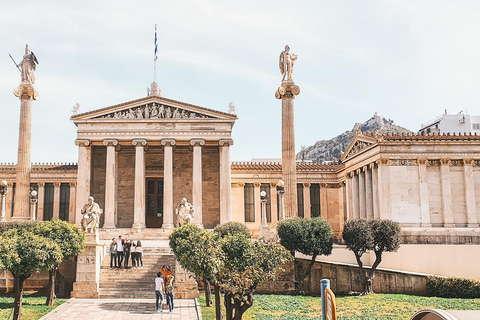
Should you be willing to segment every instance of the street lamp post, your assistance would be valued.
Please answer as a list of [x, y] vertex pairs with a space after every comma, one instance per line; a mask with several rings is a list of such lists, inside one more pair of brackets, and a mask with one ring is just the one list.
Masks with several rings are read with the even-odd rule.
[[265, 237], [263, 238], [269, 237], [270, 232], [269, 227], [267, 221], [266, 213], [266, 209], [267, 199], [265, 190], [260, 192], [261, 210], [261, 220], [260, 233], [260, 237]]
[[36, 204], [38, 200], [37, 197], [37, 191], [33, 190], [32, 190], [30, 194], [30, 206], [31, 216], [31, 220], [34, 221], [36, 220]]
[[279, 207], [280, 211], [280, 221], [286, 220], [285, 219], [285, 206], [284, 202], [285, 188], [285, 184], [283, 180], [279, 180], [277, 184], [277, 194], [279, 195], [280, 205]]
[[8, 184], [6, 180], [2, 180], [0, 183], [0, 194], [2, 199], [1, 203], [0, 219], [0, 223], [5, 222], [7, 222], [6, 217], [6, 193], [8, 192], [7, 187]]

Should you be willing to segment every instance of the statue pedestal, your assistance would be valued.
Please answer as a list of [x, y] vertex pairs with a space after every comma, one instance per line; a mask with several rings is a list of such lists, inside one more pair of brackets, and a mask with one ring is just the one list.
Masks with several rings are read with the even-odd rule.
[[99, 286], [100, 270], [102, 258], [102, 246], [99, 242], [99, 237], [98, 232], [94, 234], [87, 234], [87, 240], [85, 250], [82, 254], [78, 256], [77, 261], [76, 281], [73, 285], [73, 290], [70, 297], [83, 298], [98, 298], [99, 290]]
[[266, 238], [264, 239], [269, 239], [271, 237], [270, 230], [269, 226], [268, 225], [266, 226], [261, 226], [260, 229], [259, 237]]

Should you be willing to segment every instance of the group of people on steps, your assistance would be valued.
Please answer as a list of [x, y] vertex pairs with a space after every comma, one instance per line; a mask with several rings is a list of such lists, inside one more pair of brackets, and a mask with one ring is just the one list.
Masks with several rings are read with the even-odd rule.
[[[125, 269], [132, 268], [134, 269], [139, 268], [143, 269], [143, 259], [142, 261], [143, 251], [141, 242], [139, 239], [136, 243], [132, 240], [127, 239], [123, 240], [121, 234], [117, 239], [113, 238], [109, 248], [110, 254], [110, 269], [115, 268], [122, 268], [122, 262]], [[130, 258], [131, 258], [131, 266], [128, 266]]]

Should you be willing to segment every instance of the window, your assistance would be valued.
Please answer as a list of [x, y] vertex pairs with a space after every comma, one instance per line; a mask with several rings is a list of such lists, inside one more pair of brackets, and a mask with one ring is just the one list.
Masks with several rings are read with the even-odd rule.
[[50, 220], [53, 218], [53, 213], [54, 193], [54, 187], [53, 183], [45, 183], [44, 192], [44, 216], [43, 220], [45, 221]]
[[254, 192], [254, 188], [253, 183], [245, 183], [244, 190], [244, 208], [245, 222], [255, 222], [255, 214], [254, 210], [255, 206]]
[[472, 129], [475, 130], [480, 130], [480, 123], [473, 123], [472, 125]]
[[320, 208], [320, 186], [317, 182], [317, 184], [313, 183], [315, 184], [311, 184], [310, 191], [311, 212], [311, 217], [318, 217], [321, 215]]
[[304, 217], [304, 203], [303, 188], [303, 184], [299, 183], [297, 185], [297, 204], [298, 216], [300, 217]]
[[69, 214], [70, 194], [70, 187], [69, 183], [61, 183], [60, 188], [60, 206], [59, 219], [64, 221], [68, 221], [69, 219]]
[[267, 201], [266, 206], [266, 210], [267, 222], [271, 222], [271, 188], [269, 183], [262, 183], [260, 189], [260, 191], [265, 191], [266, 193]]

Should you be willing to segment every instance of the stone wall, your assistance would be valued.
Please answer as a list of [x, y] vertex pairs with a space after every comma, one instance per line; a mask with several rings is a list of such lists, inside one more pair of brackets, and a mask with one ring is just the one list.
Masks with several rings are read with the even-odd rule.
[[132, 147], [122, 147], [121, 150], [117, 152], [116, 171], [116, 199], [117, 197], [116, 206], [116, 226], [120, 228], [129, 228], [133, 226], [134, 200], [134, 192], [135, 188], [134, 184], [135, 178], [135, 149]]
[[203, 223], [205, 228], [209, 229], [213, 228], [220, 223], [220, 172], [219, 151], [219, 147], [203, 147], [202, 154], [202, 187], [203, 195], [202, 199], [203, 203]]
[[429, 208], [430, 218], [432, 226], [437, 227], [443, 226], [444, 219], [443, 214], [442, 202], [441, 187], [440, 168], [435, 166], [429, 166], [426, 168], [427, 174], [428, 187], [429, 195]]
[[[311, 276], [306, 278], [304, 286], [308, 294], [320, 295], [320, 280], [324, 278], [330, 279], [330, 285], [332, 290], [336, 293], [360, 292], [363, 290], [362, 283], [358, 270], [358, 267], [346, 264], [342, 264], [323, 262], [316, 262], [312, 268]], [[377, 270], [376, 275], [373, 281], [373, 290], [377, 293], [386, 293], [424, 295], [426, 294], [426, 275], [402, 272], [382, 270]], [[284, 266], [284, 271], [280, 272], [275, 281], [265, 283], [258, 288], [257, 292], [262, 293], [288, 294], [293, 293], [295, 288], [294, 281], [293, 261]], [[309, 260], [299, 259], [300, 266], [303, 270], [308, 266]]]
[[396, 221], [404, 225], [418, 225], [421, 223], [420, 218], [420, 194], [418, 174], [418, 166], [388, 166], [390, 181], [390, 195], [389, 193], [391, 208], [392, 220]]
[[456, 226], [461, 227], [466, 227], [467, 225], [466, 201], [465, 194], [464, 170], [463, 166], [450, 166], [450, 178], [452, 198], [452, 207], [454, 222]]

